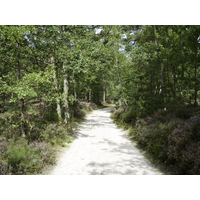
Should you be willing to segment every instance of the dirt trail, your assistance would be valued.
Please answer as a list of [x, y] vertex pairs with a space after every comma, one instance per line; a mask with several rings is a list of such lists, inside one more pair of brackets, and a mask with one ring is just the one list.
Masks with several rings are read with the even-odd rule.
[[116, 126], [110, 117], [110, 111], [112, 107], [102, 109], [93, 111], [92, 113], [88, 115], [86, 120], [80, 125], [77, 131], [77, 139], [71, 144], [70, 148], [66, 149], [62, 154], [58, 160], [55, 167], [47, 174], [56, 175], [160, 175], [161, 173], [156, 169], [152, 165], [139, 151], [135, 146], [135, 143], [131, 142], [127, 137], [126, 132]]

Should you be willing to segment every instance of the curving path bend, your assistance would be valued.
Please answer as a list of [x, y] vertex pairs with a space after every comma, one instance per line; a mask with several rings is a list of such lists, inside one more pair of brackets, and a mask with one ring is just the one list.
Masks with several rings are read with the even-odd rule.
[[77, 139], [72, 143], [70, 147], [64, 151], [54, 167], [48, 174], [53, 175], [160, 175], [163, 174], [153, 167], [153, 166], [142, 154], [135, 146], [135, 143], [131, 142], [128, 138], [126, 132], [116, 126], [113, 121], [110, 117], [110, 111], [112, 107], [102, 109], [93, 111], [91, 114], [87, 115], [86, 119], [79, 127], [77, 131]]

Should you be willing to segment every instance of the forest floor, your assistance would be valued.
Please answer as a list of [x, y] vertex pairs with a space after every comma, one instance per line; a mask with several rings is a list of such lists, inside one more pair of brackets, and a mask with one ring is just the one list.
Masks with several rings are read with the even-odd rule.
[[86, 119], [78, 126], [74, 132], [76, 138], [72, 144], [68, 147], [63, 148], [58, 155], [57, 160], [55, 165], [42, 174], [51, 175], [161, 175], [162, 173], [152, 165], [136, 147], [136, 143], [132, 142], [128, 137], [127, 132], [116, 126], [113, 121], [110, 117], [110, 111], [112, 107], [105, 108], [93, 111], [92, 113], [87, 115]]

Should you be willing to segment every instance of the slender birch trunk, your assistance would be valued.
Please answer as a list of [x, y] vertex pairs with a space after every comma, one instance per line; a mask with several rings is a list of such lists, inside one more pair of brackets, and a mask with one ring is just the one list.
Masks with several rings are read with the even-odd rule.
[[[164, 84], [165, 84], [164, 81], [164, 65], [162, 60], [159, 55], [158, 53], [158, 58], [160, 62], [160, 66], [161, 74], [160, 72], [161, 84], [161, 93], [163, 100], [162, 98], [163, 102], [163, 106], [165, 107], [165, 99]], [[159, 49], [158, 48], [158, 44], [156, 34], [156, 26], [154, 25], [155, 40], [156, 47], [157, 49], [157, 53]]]
[[63, 62], [63, 67], [65, 72], [64, 77], [64, 83], [63, 81], [64, 87], [64, 121], [67, 125], [69, 121], [69, 112], [68, 97], [68, 75], [66, 71], [66, 66]]
[[[24, 117], [25, 109], [25, 99], [23, 98], [18, 100], [20, 100], [20, 112], [21, 124], [20, 128], [21, 126], [20, 130], [21, 128], [21, 133], [22, 137], [25, 137], [26, 133], [25, 120], [25, 115]], [[18, 60], [18, 81], [21, 77], [20, 63]]]
[[89, 90], [89, 103], [91, 100], [91, 90]]
[[106, 76], [104, 76], [103, 85], [104, 83], [103, 88], [103, 103], [106, 103]]
[[74, 72], [73, 70], [73, 79], [74, 93], [74, 101], [76, 102], [77, 101], [77, 97], [76, 86], [76, 82]]
[[198, 93], [197, 84], [197, 63], [195, 63], [195, 78], [194, 76], [195, 80], [195, 86], [194, 99], [194, 105], [198, 105], [197, 98], [197, 91]]
[[[63, 104], [64, 110], [64, 121], [67, 125], [69, 121], [69, 111], [68, 96], [68, 78], [67, 69], [66, 69], [67, 67], [65, 63], [66, 62], [63, 62], [64, 78], [63, 86], [64, 88], [64, 106]], [[65, 25], [62, 25], [62, 30], [64, 34], [65, 32]]]
[[[20, 128], [22, 137], [25, 137], [26, 133], [25, 117], [24, 115], [25, 111], [25, 99], [23, 98], [18, 100], [20, 101], [20, 113], [21, 123]], [[21, 66], [20, 59], [20, 55], [18, 52], [17, 59], [17, 63], [18, 67], [17, 72], [18, 75], [17, 78], [19, 81], [21, 78]], [[19, 43], [17, 43], [17, 47], [19, 50], [20, 46]]]
[[[120, 72], [118, 68], [118, 63], [117, 54], [116, 57], [116, 63], [118, 71], [118, 86], [122, 86], [121, 85]], [[119, 105], [120, 107], [121, 105], [121, 94], [118, 101]]]
[[[56, 103], [57, 107], [57, 110], [56, 108], [59, 120], [60, 123], [62, 120], [61, 111], [60, 100], [60, 96], [59, 96]], [[57, 73], [55, 72], [54, 71], [53, 78], [55, 85], [55, 89], [57, 93], [59, 92], [58, 89], [59, 88], [58, 85], [58, 69], [56, 66]], [[54, 66], [53, 56], [51, 59], [51, 62]]]

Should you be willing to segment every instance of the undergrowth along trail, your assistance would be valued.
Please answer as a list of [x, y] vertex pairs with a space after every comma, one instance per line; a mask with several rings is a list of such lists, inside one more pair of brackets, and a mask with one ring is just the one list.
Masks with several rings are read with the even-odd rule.
[[129, 130], [129, 135], [133, 140], [137, 142], [149, 160], [154, 163], [166, 174], [187, 175], [195, 175], [200, 174], [200, 155], [199, 146], [200, 142], [199, 138], [200, 132], [199, 126], [200, 122], [200, 106], [182, 105], [177, 105], [176, 107], [172, 107], [166, 110], [157, 110], [154, 114], [144, 117], [138, 117], [133, 108], [129, 109], [121, 108], [115, 108], [111, 111], [113, 112], [112, 117], [117, 124], [124, 128]]

